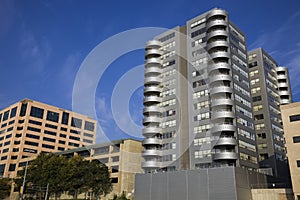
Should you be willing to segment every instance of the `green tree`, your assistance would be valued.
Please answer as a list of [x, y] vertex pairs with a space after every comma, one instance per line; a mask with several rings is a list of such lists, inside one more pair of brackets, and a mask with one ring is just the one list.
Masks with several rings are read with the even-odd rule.
[[86, 181], [88, 184], [88, 188], [93, 194], [96, 198], [98, 198], [102, 195], [107, 195], [108, 193], [112, 191], [112, 185], [108, 168], [106, 165], [97, 160], [92, 160], [92, 161], [88, 163], [88, 173], [86, 173]]
[[0, 199], [4, 199], [10, 195], [11, 185], [11, 180], [8, 178], [0, 178]]

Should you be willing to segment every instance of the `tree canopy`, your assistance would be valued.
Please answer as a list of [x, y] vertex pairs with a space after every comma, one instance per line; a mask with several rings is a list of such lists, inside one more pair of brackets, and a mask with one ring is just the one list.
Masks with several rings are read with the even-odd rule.
[[10, 195], [11, 185], [11, 180], [8, 178], [0, 178], [0, 199], [4, 199]]
[[[75, 156], [71, 158], [67, 158], [63, 156], [57, 156], [53, 154], [41, 154], [29, 164], [26, 177], [26, 185], [24, 193], [36, 199], [44, 199], [48, 187], [48, 197], [53, 197], [57, 200], [64, 192], [72, 196], [76, 200], [79, 194], [90, 192], [95, 197], [108, 194], [111, 190], [112, 186], [108, 169], [105, 165], [96, 160], [88, 161], [79, 156]], [[24, 174], [24, 170], [20, 172], [19, 180], [14, 181], [21, 187]]]

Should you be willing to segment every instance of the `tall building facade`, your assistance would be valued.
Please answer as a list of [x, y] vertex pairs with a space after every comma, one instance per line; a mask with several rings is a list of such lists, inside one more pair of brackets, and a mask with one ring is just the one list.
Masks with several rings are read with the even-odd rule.
[[38, 154], [42, 153], [62, 151], [78, 147], [94, 144], [96, 135], [96, 121], [86, 116], [42, 103], [33, 100], [25, 99], [10, 106], [0, 111], [0, 177], [14, 177], [17, 175], [17, 171], [22, 169], [26, 165], [27, 161], [34, 159]]
[[286, 104], [291, 102], [292, 100], [289, 77], [287, 68], [278, 66], [277, 62], [269, 55], [263, 49], [259, 48], [251, 51], [248, 54], [250, 77], [250, 84], [253, 103], [253, 109], [258, 146], [259, 162], [261, 168], [272, 168], [273, 175], [278, 176], [281, 171], [285, 171], [281, 169], [281, 162], [286, 159], [285, 141], [284, 139], [282, 123], [280, 111], [280, 104]]
[[299, 200], [300, 198], [300, 153], [299, 155], [300, 149], [300, 144], [299, 146], [300, 140], [300, 102], [296, 102], [298, 103], [294, 103], [283, 105], [281, 107], [281, 112], [285, 136], [287, 152], [288, 156], [289, 165], [291, 176], [292, 184], [294, 195], [294, 199]]
[[145, 63], [144, 98], [143, 142], [144, 150], [142, 154], [144, 159], [142, 166], [145, 172], [178, 170], [225, 166], [238, 166], [252, 170], [258, 168], [256, 140], [254, 129], [247, 60], [246, 37], [230, 20], [227, 12], [220, 9], [213, 9], [186, 22], [184, 26], [175, 28], [159, 35], [146, 44]]

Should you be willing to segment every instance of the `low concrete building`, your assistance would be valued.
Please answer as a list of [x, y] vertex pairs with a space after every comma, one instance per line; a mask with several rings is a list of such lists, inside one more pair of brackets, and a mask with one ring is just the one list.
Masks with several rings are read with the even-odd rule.
[[284, 130], [286, 143], [287, 152], [292, 183], [293, 190], [294, 194], [294, 198], [298, 200], [300, 199], [300, 130], [300, 102], [296, 102], [298, 103], [293, 103], [281, 106], [281, 112]]
[[135, 177], [136, 173], [143, 173], [141, 166], [142, 159], [141, 154], [142, 150], [142, 146], [141, 142], [133, 139], [124, 139], [122, 140], [117, 140], [105, 143], [97, 144], [85, 147], [82, 147], [61, 152], [57, 153], [60, 155], [63, 155], [67, 157], [71, 157], [77, 155], [84, 157], [89, 160], [93, 160], [96, 159], [108, 166], [110, 171], [113, 185], [113, 189], [111, 193], [101, 199], [111, 199], [114, 194], [120, 195], [124, 191], [127, 197], [130, 198], [134, 196], [134, 189]]

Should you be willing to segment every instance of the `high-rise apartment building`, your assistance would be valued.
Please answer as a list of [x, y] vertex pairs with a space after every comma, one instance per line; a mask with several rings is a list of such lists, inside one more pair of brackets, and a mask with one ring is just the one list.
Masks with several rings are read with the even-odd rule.
[[96, 135], [96, 121], [86, 116], [42, 103], [33, 100], [25, 99], [10, 106], [0, 111], [0, 176], [9, 177], [14, 177], [17, 175], [17, 171], [22, 169], [26, 165], [27, 161], [35, 158], [38, 154], [42, 153], [62, 151], [78, 147], [94, 144]]
[[299, 200], [300, 198], [300, 153], [299, 155], [300, 149], [300, 131], [299, 133], [300, 127], [300, 102], [296, 102], [298, 103], [294, 103], [283, 105], [281, 107], [281, 112], [285, 136], [287, 152], [291, 176], [292, 184], [294, 195], [294, 199]]
[[278, 66], [277, 62], [269, 55], [263, 49], [259, 48], [251, 51], [248, 53], [250, 81], [251, 92], [253, 103], [253, 111], [255, 123], [255, 128], [257, 136], [259, 160], [260, 168], [272, 168], [273, 175], [278, 176], [280, 172], [284, 171], [279, 167], [283, 164], [279, 164], [286, 159], [286, 154], [284, 137], [280, 111], [280, 104], [290, 103], [292, 100], [288, 72], [287, 68]]
[[159, 35], [146, 44], [144, 92], [144, 109], [143, 132], [144, 138], [143, 142], [144, 150], [142, 154], [144, 159], [142, 166], [145, 172], [178, 170], [225, 166], [237, 166], [252, 169], [257, 169], [257, 151], [253, 120], [249, 74], [247, 63], [247, 53], [245, 36], [230, 20], [227, 12], [220, 9], [213, 9], [186, 22], [184, 26], [175, 28]]

